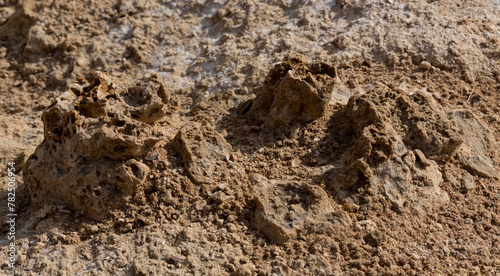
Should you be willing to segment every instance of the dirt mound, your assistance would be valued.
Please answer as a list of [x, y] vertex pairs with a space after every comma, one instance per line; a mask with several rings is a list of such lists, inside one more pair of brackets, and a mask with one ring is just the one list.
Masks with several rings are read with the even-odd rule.
[[[323, 143], [329, 147], [320, 150], [332, 167], [323, 174], [326, 184], [324, 188], [342, 203], [361, 205], [376, 200], [398, 210], [408, 207], [419, 215], [448, 202], [449, 196], [440, 188], [443, 178], [439, 164], [447, 164], [457, 154], [463, 166], [472, 173], [485, 177], [497, 177], [498, 173], [487, 156], [491, 150], [489, 143], [494, 142], [491, 132], [472, 115], [464, 111], [446, 111], [423, 91], [409, 93], [377, 83], [351, 97], [344, 106], [337, 95], [332, 95], [336, 75], [334, 67], [326, 63], [308, 63], [299, 55], [294, 55], [271, 69], [256, 97], [243, 113], [239, 107], [234, 118], [244, 127], [246, 119], [257, 120], [265, 124], [254, 128], [253, 139], [259, 139], [259, 132], [269, 127], [281, 125], [286, 129], [291, 122], [311, 122], [325, 115], [330, 120]], [[42, 114], [46, 138], [26, 164], [24, 177], [31, 200], [35, 205], [63, 202], [75, 210], [85, 212], [95, 219], [104, 219], [111, 209], [124, 205], [132, 195], [144, 186], [158, 185], [146, 180], [152, 168], [167, 160], [148, 159], [148, 166], [143, 160], [156, 143], [166, 138], [162, 133], [170, 131], [154, 123], [169, 113], [170, 94], [156, 74], [128, 86], [102, 72], [93, 72], [74, 84]], [[258, 181], [249, 188], [248, 176], [236, 165], [239, 153], [226, 139], [209, 121], [195, 122], [205, 112], [213, 112], [215, 98], [203, 104], [212, 104], [213, 108], [194, 106], [196, 116], [180, 127], [171, 144], [179, 154], [190, 180], [202, 188], [201, 196], [211, 198], [217, 193], [217, 183], [228, 180], [232, 189], [239, 195], [250, 189], [255, 206], [254, 217], [255, 228], [278, 243], [283, 243], [295, 236], [295, 230], [304, 228], [303, 219], [290, 219], [294, 217], [313, 216], [315, 221], [322, 221], [316, 210], [329, 210], [326, 195], [313, 202], [326, 201], [315, 208], [307, 194], [316, 189], [315, 195], [327, 193], [320, 187], [312, 188], [305, 184], [278, 178], [271, 181], [282, 183], [273, 188], [264, 181]], [[284, 199], [299, 196], [293, 199], [307, 208], [295, 214], [280, 209], [292, 204]], [[230, 181], [226, 173], [236, 168], [239, 172]], [[342, 108], [332, 113], [333, 106]], [[295, 196], [286, 194], [296, 189]], [[466, 136], [476, 137], [464, 142]], [[299, 163], [295, 160], [291, 165], [297, 167]], [[293, 80], [292, 75], [300, 76]]]
[[84, 78], [72, 84], [69, 90], [56, 99], [42, 115], [44, 126], [44, 140], [28, 160], [24, 170], [24, 180], [27, 184], [27, 190], [33, 204], [39, 206], [52, 203], [64, 203], [76, 210], [85, 212], [95, 219], [101, 219], [106, 216], [111, 208], [121, 206], [128, 200], [129, 196], [143, 185], [150, 169], [139, 160], [161, 139], [161, 134], [156, 131], [154, 122], [166, 114], [170, 94], [156, 74], [140, 81], [128, 87], [121, 81], [101, 72], [92, 72]]

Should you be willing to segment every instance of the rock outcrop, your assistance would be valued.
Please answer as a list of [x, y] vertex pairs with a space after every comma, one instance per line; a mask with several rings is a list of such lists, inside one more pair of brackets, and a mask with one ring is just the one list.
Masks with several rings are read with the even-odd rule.
[[54, 203], [64, 203], [74, 210], [84, 212], [94, 219], [104, 219], [111, 209], [125, 204], [133, 193], [143, 185], [150, 170], [140, 159], [162, 138], [160, 132], [156, 131], [154, 122], [162, 118], [167, 111], [170, 94], [157, 74], [138, 81], [131, 87], [103, 72], [93, 72], [70, 86], [69, 90], [56, 99], [43, 113], [42, 118], [44, 125], [44, 141], [37, 148], [34, 154], [29, 157], [24, 169], [24, 179], [31, 202], [38, 206]]
[[345, 147], [335, 159], [335, 168], [328, 173], [329, 182], [341, 198], [359, 202], [359, 191], [376, 190], [389, 200], [393, 207], [398, 209], [408, 206], [419, 213], [424, 212], [433, 206], [441, 204], [449, 200], [448, 195], [438, 187], [442, 181], [442, 175], [436, 162], [440, 160], [449, 160], [458, 150], [463, 142], [461, 133], [454, 122], [448, 119], [447, 115], [435, 107], [433, 103], [422, 93], [411, 95], [379, 84], [377, 88], [363, 95], [351, 97], [347, 105], [332, 117], [332, 135], [337, 143]]
[[269, 125], [275, 126], [297, 121], [306, 123], [314, 120], [321, 116], [330, 100], [336, 74], [335, 68], [329, 64], [321, 62], [307, 63], [306, 58], [300, 55], [295, 55], [287, 57], [284, 62], [277, 65], [272, 68], [265, 79], [263, 87], [259, 89], [250, 109], [248, 113], [260, 119]]

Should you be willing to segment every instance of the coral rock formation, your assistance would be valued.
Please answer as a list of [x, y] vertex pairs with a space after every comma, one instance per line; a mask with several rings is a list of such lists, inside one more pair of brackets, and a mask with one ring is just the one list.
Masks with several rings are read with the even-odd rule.
[[55, 203], [64, 203], [74, 210], [83, 211], [95, 219], [103, 219], [113, 207], [117, 207], [127, 202], [131, 194], [143, 184], [150, 169], [139, 160], [161, 139], [153, 123], [165, 115], [170, 94], [156, 74], [137, 82], [129, 87], [104, 72], [92, 72], [82, 79], [72, 84], [69, 90], [56, 99], [43, 113], [42, 118], [44, 125], [44, 140], [25, 164], [24, 179], [31, 202], [36, 205]]

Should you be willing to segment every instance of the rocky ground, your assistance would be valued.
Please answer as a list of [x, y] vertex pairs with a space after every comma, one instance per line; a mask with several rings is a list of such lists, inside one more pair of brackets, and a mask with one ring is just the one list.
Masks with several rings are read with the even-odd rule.
[[371, 1], [367, 0], [309, 1], [78, 1], [0, 1], [0, 157], [2, 178], [7, 180], [9, 162], [16, 162], [16, 269], [8, 267], [9, 227], [7, 223], [8, 181], [2, 181], [0, 188], [0, 269], [3, 275], [378, 275], [500, 275], [500, 148], [500, 1]]

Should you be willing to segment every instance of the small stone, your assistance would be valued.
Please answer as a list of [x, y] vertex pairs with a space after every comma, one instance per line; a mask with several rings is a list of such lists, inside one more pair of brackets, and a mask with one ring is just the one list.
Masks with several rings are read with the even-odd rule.
[[267, 178], [264, 176], [258, 173], [252, 173], [249, 177], [249, 178], [253, 185], [254, 184], [263, 183], [261, 182], [267, 181]]
[[438, 231], [443, 231], [443, 229], [444, 229], [442, 224], [438, 223], [434, 224], [434, 226], [437, 232]]
[[211, 197], [212, 200], [218, 204], [220, 204], [226, 201], [227, 199], [227, 197], [225, 193], [221, 191], [217, 191], [219, 192], [214, 193]]
[[255, 203], [256, 207], [255, 208], [254, 218], [255, 224], [256, 229], [263, 233], [267, 237], [273, 240], [277, 244], [281, 244], [291, 239], [295, 234], [294, 230], [284, 225], [280, 219], [276, 219], [276, 214], [270, 206], [269, 202], [264, 199], [256, 198]]
[[89, 232], [92, 233], [97, 233], [99, 231], [99, 227], [95, 225], [91, 225], [89, 228]]
[[152, 152], [150, 153], [144, 158], [148, 161], [153, 161], [158, 159], [159, 153], [157, 152]]
[[445, 181], [446, 181], [452, 185], [453, 186], [457, 187], [459, 183], [455, 177], [450, 171], [446, 170], [443, 175]]
[[90, 60], [88, 58], [84, 57], [80, 57], [76, 59], [76, 64], [79, 66], [84, 67], [88, 67], [90, 63]]
[[217, 161], [223, 161], [228, 160], [232, 149], [230, 144], [226, 142], [223, 136], [210, 126], [204, 126], [197, 123], [190, 123], [183, 127], [174, 138], [174, 147], [182, 156], [185, 167], [191, 179], [198, 184], [216, 183], [216, 176], [220, 171]]
[[249, 276], [253, 275], [253, 271], [255, 271], [255, 266], [252, 264], [251, 264], [248, 263], [241, 266], [237, 269], [230, 275], [235, 276]]
[[142, 224], [144, 225], [148, 225], [150, 224], [149, 222], [149, 218], [148, 220], [145, 216], [141, 215], [138, 215], [136, 218], [136, 220], [137, 222]]
[[4, 7], [0, 8], [0, 25], [2, 25], [13, 15], [15, 11], [15, 9], [11, 7]]
[[365, 233], [369, 233], [375, 231], [377, 228], [376, 223], [370, 220], [363, 220], [355, 223], [354, 228], [355, 231], [357, 231]]
[[331, 214], [333, 218], [333, 222], [341, 225], [348, 226], [352, 224], [352, 222], [351, 218], [348, 213], [342, 210], [338, 210], [331, 213]]
[[486, 125], [481, 122], [470, 110], [457, 109], [448, 113], [453, 119], [457, 127], [462, 130], [466, 138], [458, 153], [457, 157], [463, 168], [473, 175], [490, 178], [500, 179], [500, 172], [496, 170], [494, 164], [487, 153], [495, 151], [494, 145], [496, 144], [494, 132]]
[[16, 263], [19, 265], [23, 265], [25, 263], [26, 259], [26, 255], [22, 254], [18, 254], [20, 255], [17, 255], [16, 259]]
[[424, 70], [428, 70], [432, 69], [432, 65], [427, 61], [422, 61], [419, 66], [419, 69]]
[[486, 177], [491, 178], [500, 179], [500, 174], [494, 167], [491, 161], [485, 157], [481, 155], [477, 154], [473, 152], [469, 149], [464, 148], [458, 152], [458, 158], [463, 167], [468, 171], [482, 177]]
[[37, 252], [43, 249], [46, 245], [44, 242], [37, 242], [33, 247], [32, 245], [31, 249], [33, 252]]
[[475, 182], [473, 177], [470, 173], [466, 173], [463, 177], [462, 180], [463, 188], [467, 190], [471, 190], [475, 188]]
[[172, 195], [170, 190], [167, 190], [164, 197], [163, 202], [168, 205], [175, 205], [177, 203], [175, 199]]
[[300, 160], [296, 158], [291, 161], [291, 166], [294, 168], [298, 167], [300, 163]]
[[359, 210], [359, 206], [353, 203], [348, 202], [344, 204], [343, 205], [343, 209], [348, 212], [357, 212], [355, 211]]
[[9, 64], [8, 60], [4, 59], [0, 59], [0, 68], [2, 69], [6, 69], [10, 67], [10, 62]]
[[384, 234], [380, 231], [378, 230], [374, 230], [366, 235], [364, 238], [364, 240], [365, 242], [373, 247], [377, 247], [381, 245], [385, 242], [386, 238]]

